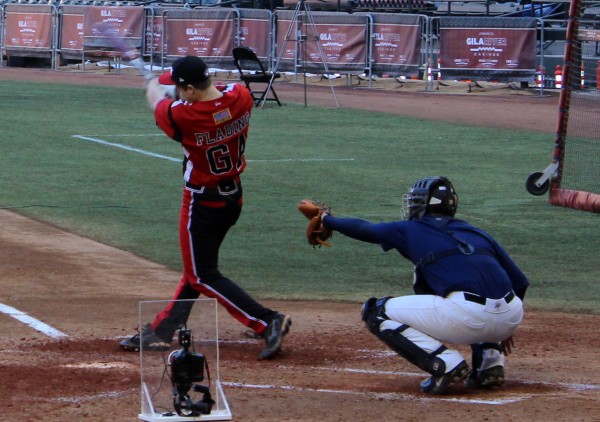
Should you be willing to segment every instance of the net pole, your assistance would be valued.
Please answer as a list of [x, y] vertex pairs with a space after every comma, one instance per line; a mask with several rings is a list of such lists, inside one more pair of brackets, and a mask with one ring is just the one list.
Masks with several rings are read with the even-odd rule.
[[555, 140], [555, 145], [553, 153], [553, 161], [559, 164], [556, 175], [552, 180], [551, 189], [559, 187], [562, 175], [563, 165], [565, 140], [567, 132], [569, 113], [570, 100], [572, 92], [571, 81], [571, 76], [574, 64], [575, 54], [575, 44], [579, 26], [581, 3], [582, 0], [572, 0], [570, 4], [568, 21], [566, 35], [566, 40], [564, 56], [563, 75], [563, 85], [559, 95], [559, 112]]

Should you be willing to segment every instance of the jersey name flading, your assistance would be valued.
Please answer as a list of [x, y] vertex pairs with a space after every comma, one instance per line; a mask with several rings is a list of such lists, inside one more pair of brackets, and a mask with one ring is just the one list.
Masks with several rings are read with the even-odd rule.
[[166, 99], [160, 102], [155, 109], [155, 118], [158, 125], [169, 137], [181, 143], [185, 154], [184, 178], [187, 185], [193, 188], [205, 187], [214, 188], [221, 182], [235, 179], [242, 173], [246, 165], [244, 153], [253, 101], [247, 89], [238, 84], [230, 84], [224, 88], [222, 97], [215, 100], [191, 103]]

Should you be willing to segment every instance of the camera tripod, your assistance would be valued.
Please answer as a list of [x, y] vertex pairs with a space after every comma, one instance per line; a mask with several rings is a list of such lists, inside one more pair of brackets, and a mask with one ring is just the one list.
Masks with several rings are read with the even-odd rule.
[[[294, 27], [296, 28], [296, 37], [294, 40], [296, 43], [294, 62], [295, 71], [301, 66], [303, 75], [304, 99], [304, 106], [307, 107], [307, 82], [306, 69], [307, 65], [306, 50], [306, 45], [308, 41], [315, 41], [318, 49], [325, 75], [329, 75], [329, 71], [318, 33], [311, 12], [310, 6], [303, 0], [299, 0], [296, 6], [280, 52], [274, 67], [267, 91], [271, 89], [283, 57], [286, 51], [287, 44], [292, 34]], [[331, 79], [327, 77], [332, 93], [336, 108], [340, 108]], [[312, 31], [311, 38], [303, 30], [307, 24]], [[264, 98], [261, 105], [264, 106]]]

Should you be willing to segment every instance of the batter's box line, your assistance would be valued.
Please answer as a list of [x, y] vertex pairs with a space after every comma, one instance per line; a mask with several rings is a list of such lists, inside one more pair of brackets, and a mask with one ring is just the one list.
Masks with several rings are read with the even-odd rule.
[[318, 389], [294, 386], [281, 386], [257, 384], [250, 384], [234, 382], [222, 382], [223, 386], [235, 388], [261, 389], [266, 390], [268, 389], [277, 390], [320, 393], [352, 395], [364, 397], [366, 396], [374, 399], [394, 401], [409, 401], [432, 402], [454, 402], [472, 404], [499, 405], [510, 404], [529, 399], [532, 395], [516, 396], [503, 399], [486, 400], [482, 399], [449, 398], [437, 397], [423, 397], [415, 395], [402, 393], [380, 393], [360, 391], [327, 389]]
[[[520, 383], [525, 384], [545, 385], [554, 387], [558, 386], [567, 389], [576, 391], [593, 390], [600, 390], [600, 385], [593, 384], [571, 383], [558, 382], [558, 383], [543, 381], [535, 381], [515, 378], [514, 380]], [[387, 375], [395, 375], [408, 376], [423, 377], [424, 373], [404, 372], [385, 371], [348, 368], [322, 367], [312, 367], [313, 370], [332, 371], [344, 371], [351, 372]]]
[[111, 391], [103, 393], [99, 393], [94, 395], [84, 396], [61, 397], [51, 398], [45, 398], [39, 397], [35, 399], [39, 400], [43, 400], [47, 402], [74, 403], [83, 403], [93, 401], [100, 399], [106, 399], [117, 398], [126, 396], [130, 396], [136, 392], [139, 393], [139, 388], [134, 389], [129, 389], [117, 391]]
[[573, 383], [566, 383], [562, 382], [554, 383], [542, 381], [518, 380], [516, 380], [524, 384], [535, 384], [539, 385], [539, 384], [551, 386], [556, 386], [578, 392], [600, 390], [600, 385], [591, 384]]
[[[537, 381], [514, 378], [513, 380], [521, 384], [534, 385], [542, 385], [552, 387], [557, 387], [576, 392], [600, 390], [600, 385], [590, 384], [574, 383]], [[392, 375], [412, 377], [424, 377], [424, 373], [405, 372], [391, 371], [369, 370], [353, 368], [325, 367], [311, 367], [310, 370], [324, 371], [343, 372], [362, 373], [376, 375]], [[281, 369], [289, 369], [293, 370], [295, 368], [282, 366]]]
[[35, 330], [49, 337], [56, 339], [69, 337], [66, 334], [35, 318], [13, 307], [0, 303], [0, 314], [5, 314], [13, 318]]

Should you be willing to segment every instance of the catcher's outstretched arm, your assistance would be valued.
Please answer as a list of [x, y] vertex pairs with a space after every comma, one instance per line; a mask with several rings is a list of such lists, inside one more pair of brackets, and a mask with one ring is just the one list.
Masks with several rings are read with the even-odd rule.
[[323, 216], [323, 223], [326, 228], [336, 231], [346, 236], [353, 238], [357, 240], [375, 244], [381, 244], [380, 232], [377, 228], [377, 224], [372, 223], [368, 221], [356, 218], [341, 218], [328, 215]]

